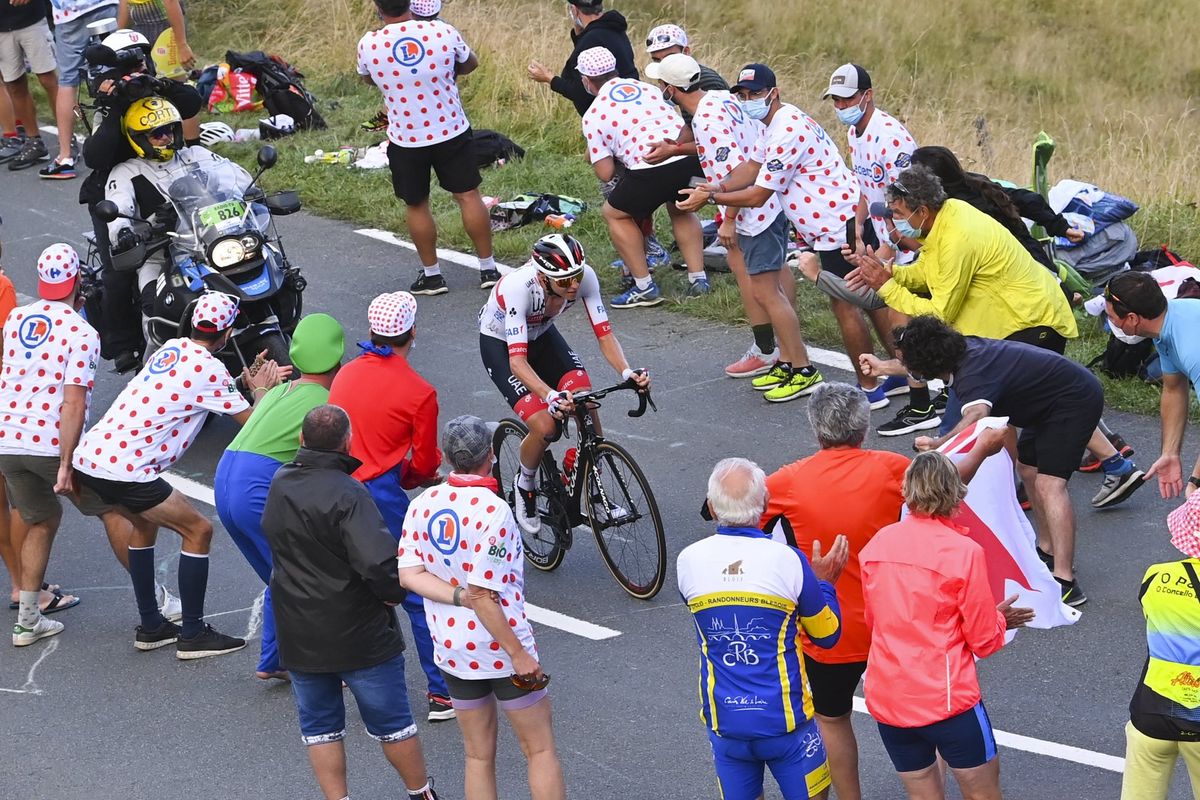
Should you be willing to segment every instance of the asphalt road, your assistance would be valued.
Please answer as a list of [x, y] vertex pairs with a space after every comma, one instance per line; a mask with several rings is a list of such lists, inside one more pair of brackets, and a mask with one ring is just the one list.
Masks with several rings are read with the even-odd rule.
[[[695, 514], [711, 465], [721, 457], [743, 454], [770, 470], [816, 449], [800, 401], [771, 407], [744, 383], [726, 379], [720, 369], [744, 349], [748, 333], [659, 310], [613, 311], [616, 329], [632, 362], [653, 368], [659, 413], [630, 421], [615, 402], [607, 415], [609, 435], [632, 450], [650, 478], [668, 528], [670, 573], [666, 589], [651, 603], [629, 599], [610, 579], [591, 540], [580, 538], [556, 574], [526, 571], [529, 600], [541, 606], [621, 632], [599, 642], [542, 624], [535, 627], [540, 650], [550, 673], [560, 755], [572, 797], [716, 797], [709, 748], [697, 713], [695, 632], [674, 588], [674, 558], [682, 547], [712, 532]], [[128, 579], [112, 558], [100, 529], [71, 510], [61, 529], [47, 577], [84, 597], [82, 605], [61, 615], [65, 634], [24, 649], [0, 646], [0, 798], [186, 798], [317, 797], [287, 686], [256, 681], [257, 644], [227, 657], [183, 664], [166, 650], [142, 654], [130, 646], [136, 615]], [[980, 668], [992, 723], [1001, 731], [1121, 757], [1127, 705], [1144, 657], [1144, 632], [1135, 594], [1146, 564], [1177, 557], [1164, 528], [1170, 505], [1147, 486], [1125, 505], [1100, 513], [1086, 505], [1100, 479], [1079, 475], [1070, 485], [1079, 516], [1078, 570], [1091, 601], [1075, 627], [1025, 632]], [[354, 338], [366, 333], [366, 303], [377, 293], [408, 287], [416, 264], [410, 251], [356, 234], [352, 226], [303, 215], [281, 221], [287, 247], [310, 281], [306, 308], [334, 313]], [[484, 297], [467, 268], [445, 264], [451, 294], [421, 300], [413, 362], [439, 389], [443, 419], [466, 412], [497, 419], [509, 411], [486, 377], [477, 353], [475, 319]], [[75, 201], [78, 182], [59, 185], [0, 170], [5, 268], [21, 292], [33, 292], [35, 257], [46, 244], [65, 240], [81, 247], [87, 217]], [[1117, 797], [1120, 779], [1114, 771], [1002, 746], [1003, 781], [1007, 798]], [[262, 585], [221, 530], [211, 507], [204, 507], [217, 524], [207, 605], [211, 622], [229, 632], [245, 632]], [[353, 795], [357, 798], [400, 796], [400, 785], [352, 713], [348, 744]], [[443, 798], [462, 797], [462, 752], [456, 725], [421, 723], [422, 742]], [[856, 713], [866, 797], [901, 797], [902, 791], [869, 717]], [[179, 465], [179, 473], [207, 485], [233, 428], [218, 420]], [[1157, 420], [1111, 413], [1109, 420], [1135, 446], [1144, 465], [1158, 448]], [[523, 760], [511, 734], [503, 732], [499, 765], [502, 796], [526, 797]], [[561, 326], [601, 383], [609, 377], [584, 320], [574, 317]], [[106, 372], [99, 377], [92, 414], [100, 413], [121, 388], [120, 378]], [[164, 532], [158, 554], [170, 584], [177, 542]], [[411, 662], [409, 688], [416, 709], [424, 706], [422, 675]], [[911, 440], [871, 438], [867, 446], [903, 450]], [[1177, 775], [1173, 799], [1188, 795]], [[891, 417], [887, 409], [875, 412], [876, 424]], [[768, 779], [768, 798], [779, 797]], [[825, 368], [829, 379], [846, 375]]]

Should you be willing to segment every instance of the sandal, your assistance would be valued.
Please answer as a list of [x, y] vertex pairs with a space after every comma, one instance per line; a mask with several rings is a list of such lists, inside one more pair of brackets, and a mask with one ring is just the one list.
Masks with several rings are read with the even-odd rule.
[[[41, 591], [45, 591], [62, 597], [61, 586], [57, 584], [52, 585], [44, 582], [41, 586]], [[19, 610], [19, 601], [10, 601], [9, 610]]]

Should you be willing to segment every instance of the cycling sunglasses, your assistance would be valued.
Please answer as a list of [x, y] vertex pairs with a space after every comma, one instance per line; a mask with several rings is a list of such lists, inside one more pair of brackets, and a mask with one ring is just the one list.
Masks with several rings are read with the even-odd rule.
[[552, 283], [559, 288], [568, 288], [573, 285], [581, 283], [583, 279], [583, 273], [578, 273], [578, 274], [562, 278], [551, 279]]
[[538, 691], [544, 689], [550, 681], [551, 677], [548, 673], [543, 673], [542, 677], [530, 680], [516, 674], [510, 675], [510, 680], [515, 687], [527, 691]]

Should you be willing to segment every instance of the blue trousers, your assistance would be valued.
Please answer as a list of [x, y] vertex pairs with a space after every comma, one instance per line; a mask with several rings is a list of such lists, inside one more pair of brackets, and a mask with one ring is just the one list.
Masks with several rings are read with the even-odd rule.
[[[426, 675], [429, 693], [448, 698], [448, 690], [434, 657], [434, 647], [421, 596], [410, 591], [402, 605], [409, 618], [421, 666]], [[401, 485], [401, 469], [399, 466], [365, 483], [394, 538], [399, 542], [402, 534], [403, 521], [409, 505], [409, 499]]]
[[226, 450], [219, 462], [215, 474], [215, 497], [219, 518], [235, 544], [259, 577], [267, 584], [262, 613], [261, 655], [257, 670], [263, 672], [274, 672], [282, 669], [279, 658], [269, 584], [272, 570], [271, 553], [263, 532], [261, 523], [271, 479], [281, 463], [263, 455]]

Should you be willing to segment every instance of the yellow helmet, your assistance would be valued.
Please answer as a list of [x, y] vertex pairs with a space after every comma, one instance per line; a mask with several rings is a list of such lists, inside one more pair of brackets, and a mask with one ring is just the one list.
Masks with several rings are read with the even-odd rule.
[[[148, 97], [134, 101], [124, 115], [123, 126], [126, 138], [137, 156], [164, 162], [171, 160], [184, 145], [180, 113], [170, 102], [158, 97]], [[170, 145], [165, 146], [154, 146], [149, 139], [150, 132], [170, 126], [172, 136]]]

